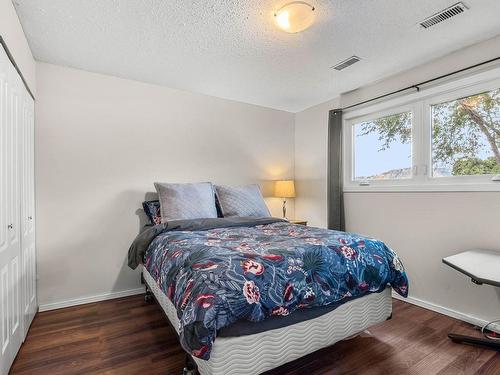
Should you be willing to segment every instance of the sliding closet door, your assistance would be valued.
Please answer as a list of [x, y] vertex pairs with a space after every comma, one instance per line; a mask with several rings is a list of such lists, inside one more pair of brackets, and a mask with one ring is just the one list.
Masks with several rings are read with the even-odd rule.
[[21, 119], [22, 95], [22, 87], [19, 77], [2, 49], [0, 53], [0, 331], [0, 374], [6, 374], [20, 346], [23, 339], [21, 299], [21, 267], [20, 244], [20, 211], [19, 140], [19, 132]]
[[37, 310], [36, 289], [36, 265], [34, 211], [34, 101], [25, 89], [24, 93], [22, 109], [22, 118], [20, 150], [21, 169], [21, 248], [22, 270], [22, 283], [23, 293], [22, 304], [24, 319], [24, 336], [25, 336]]

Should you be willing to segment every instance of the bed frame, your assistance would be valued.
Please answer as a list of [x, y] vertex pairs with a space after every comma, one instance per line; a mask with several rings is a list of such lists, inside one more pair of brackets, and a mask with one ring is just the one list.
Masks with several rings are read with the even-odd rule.
[[[316, 351], [334, 344], [339, 341], [353, 337], [373, 325], [383, 322], [392, 316], [392, 305], [391, 288], [387, 287], [383, 292], [370, 294], [348, 302], [328, 313], [313, 319], [297, 323], [293, 325], [241, 337], [223, 337], [217, 338], [213, 345], [210, 360], [205, 361], [186, 354], [186, 364], [183, 370], [183, 375], [241, 375], [258, 374], [272, 369]], [[146, 301], [156, 300], [163, 310], [170, 324], [178, 335], [179, 329], [179, 323], [175, 307], [159, 287], [147, 270], [143, 268], [141, 278], [146, 287]]]

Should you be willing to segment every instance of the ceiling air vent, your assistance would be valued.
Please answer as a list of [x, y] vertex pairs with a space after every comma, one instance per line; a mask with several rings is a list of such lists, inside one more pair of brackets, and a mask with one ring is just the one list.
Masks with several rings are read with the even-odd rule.
[[469, 8], [460, 2], [449, 7], [426, 19], [419, 24], [424, 28], [428, 28], [448, 19], [458, 15], [466, 11]]
[[354, 64], [359, 61], [360, 61], [360, 58], [356, 56], [352, 56], [347, 59], [333, 66], [332, 68], [336, 70], [340, 71]]

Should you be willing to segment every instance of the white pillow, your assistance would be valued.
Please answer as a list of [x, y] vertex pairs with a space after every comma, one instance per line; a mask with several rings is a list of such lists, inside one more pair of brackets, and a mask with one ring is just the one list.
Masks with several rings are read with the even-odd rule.
[[205, 218], [217, 218], [217, 212], [215, 203], [214, 188], [211, 182], [205, 182], [203, 183], [156, 183], [154, 184], [159, 196], [161, 217], [163, 222], [174, 220]]
[[259, 187], [258, 185], [253, 184], [251, 185], [239, 186], [235, 187], [216, 185], [215, 187], [217, 196], [222, 213], [224, 217], [239, 216], [271, 217], [271, 215], [269, 210], [266, 205]]

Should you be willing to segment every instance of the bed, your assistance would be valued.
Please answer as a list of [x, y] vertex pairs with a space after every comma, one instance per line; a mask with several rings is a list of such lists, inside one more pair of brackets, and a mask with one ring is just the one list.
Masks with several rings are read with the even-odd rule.
[[392, 312], [391, 288], [404, 297], [408, 294], [408, 282], [403, 266], [397, 255], [381, 241], [355, 234], [291, 224], [284, 220], [268, 217], [234, 217], [190, 220], [175, 220], [149, 227], [136, 238], [129, 251], [129, 266], [133, 268], [143, 264], [143, 281], [160, 305], [179, 336], [180, 343], [195, 365], [197, 371], [202, 375], [243, 374], [259, 374], [347, 338], [389, 318]]

